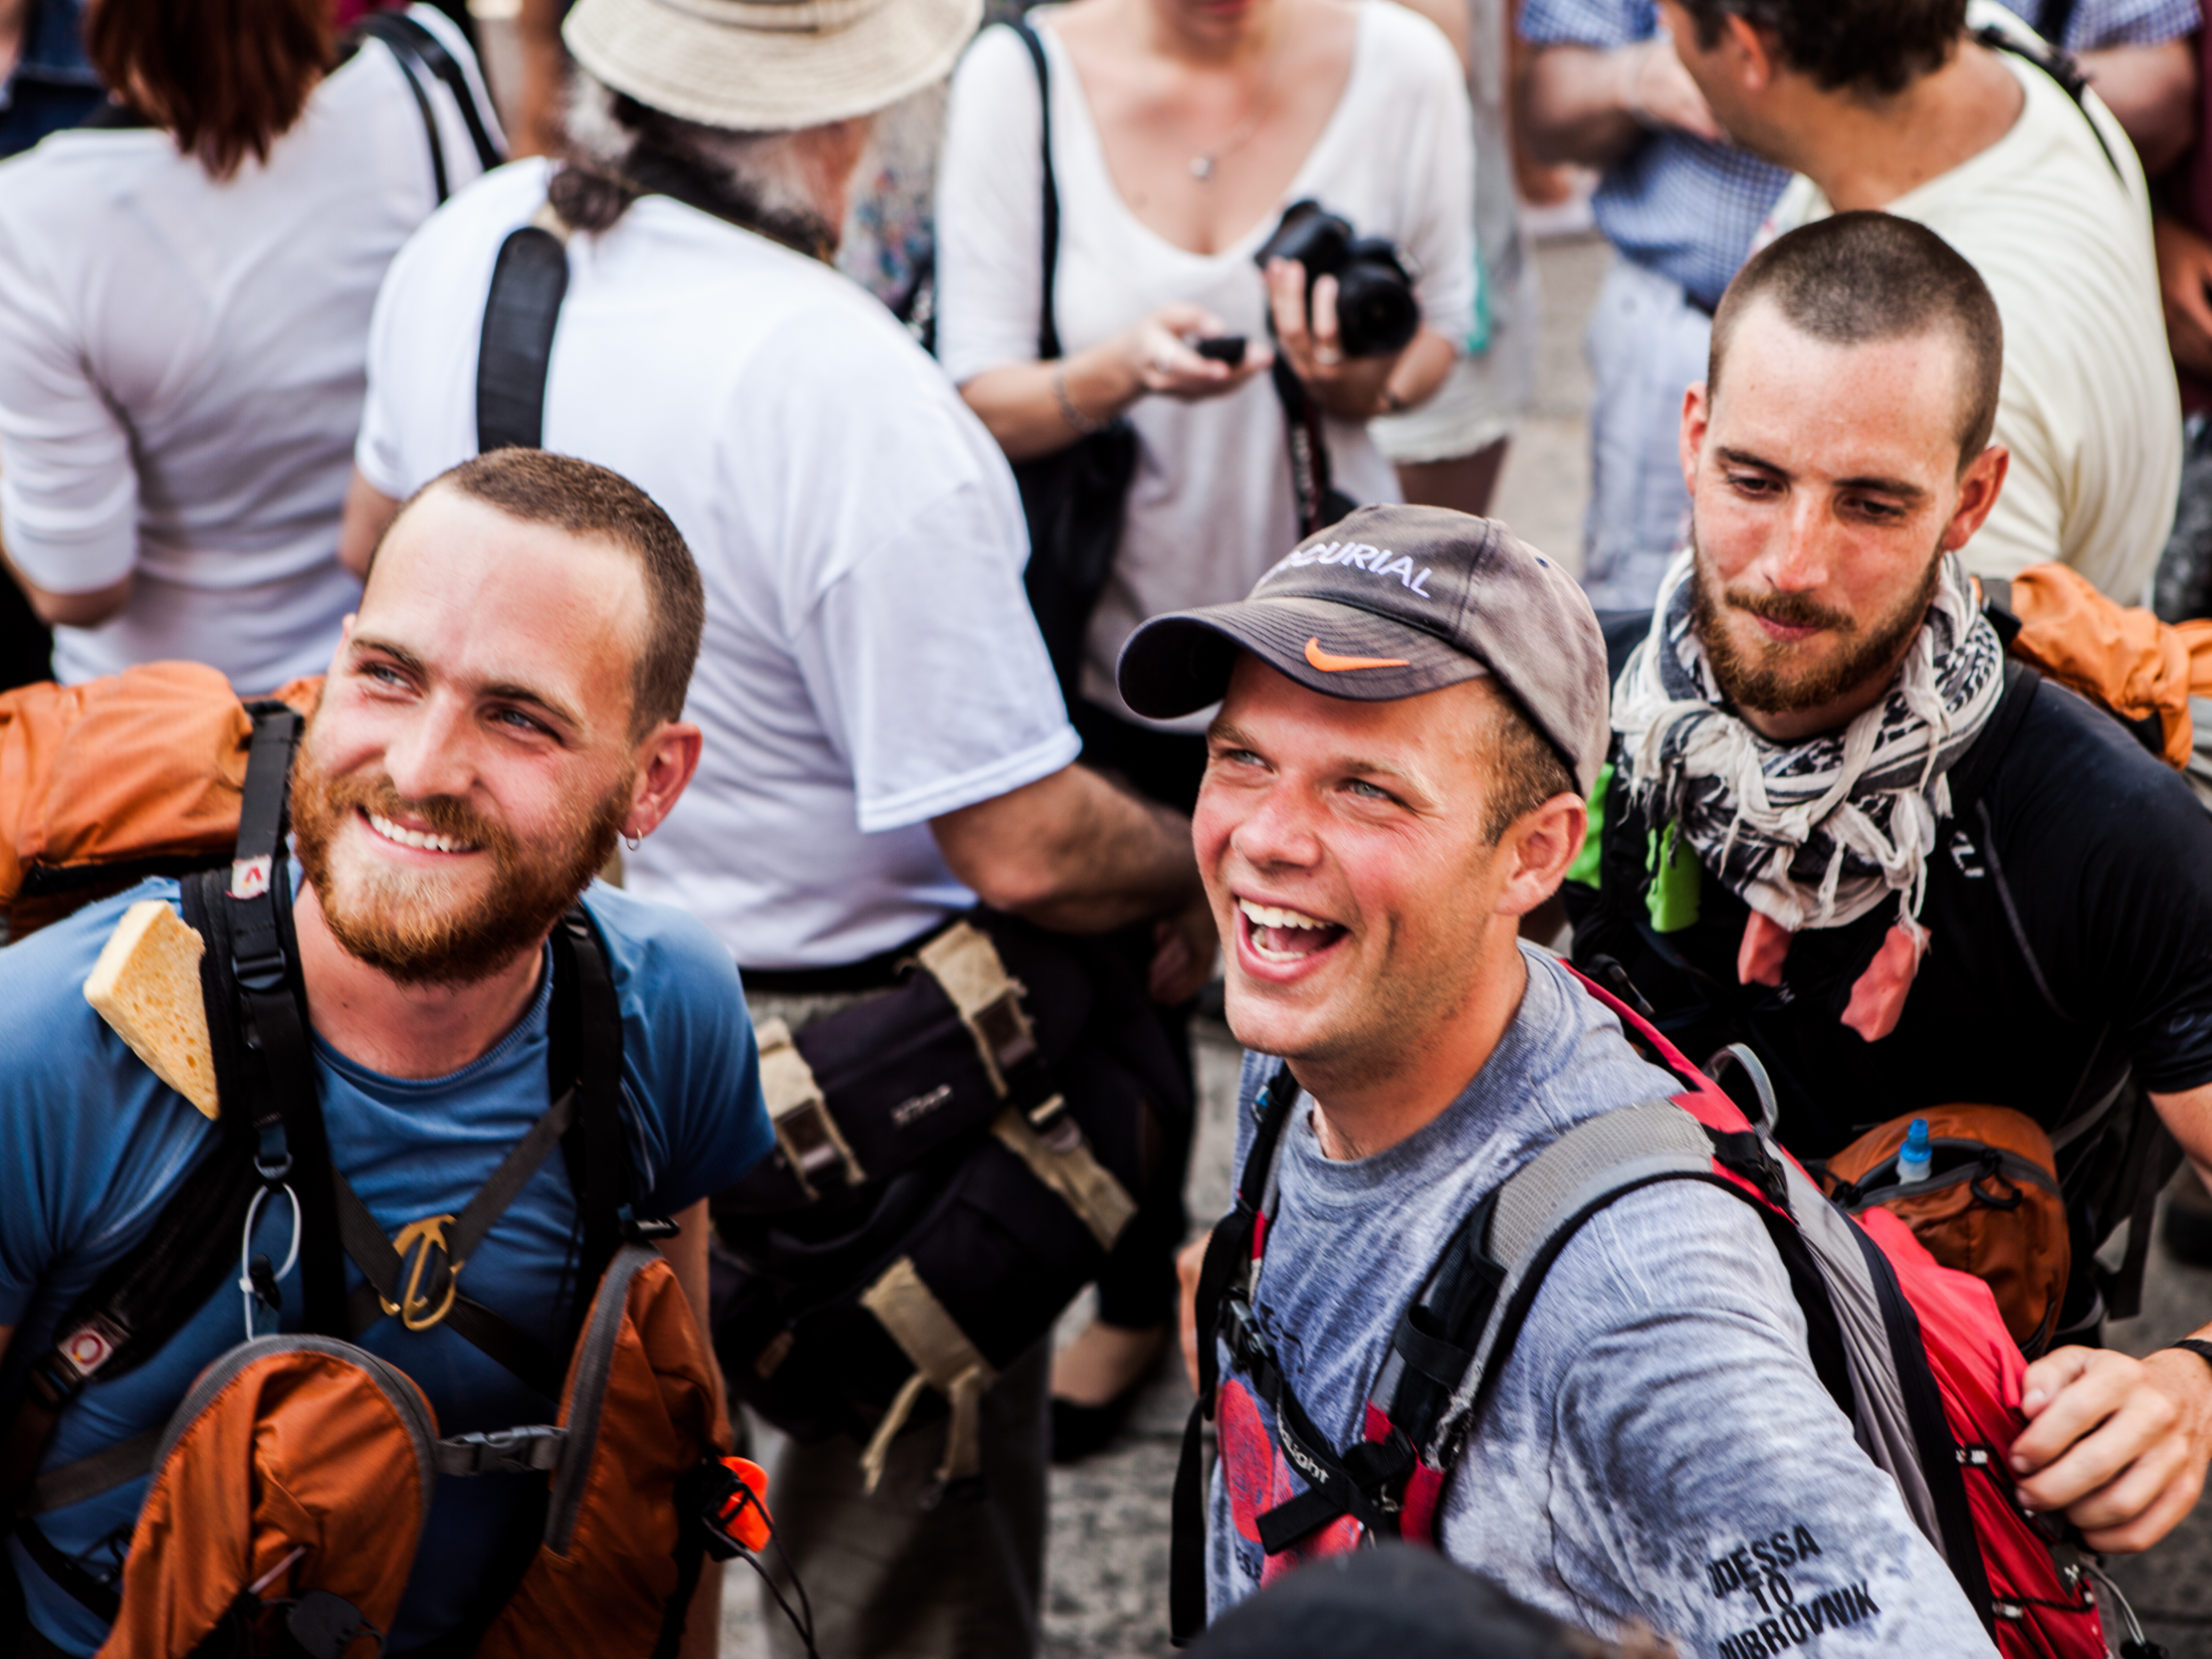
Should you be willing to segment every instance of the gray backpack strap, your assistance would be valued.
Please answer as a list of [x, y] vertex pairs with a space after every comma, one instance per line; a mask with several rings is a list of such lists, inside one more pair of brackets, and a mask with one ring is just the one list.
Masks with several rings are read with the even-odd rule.
[[[1757, 1204], [1714, 1171], [1714, 1141], [1694, 1117], [1671, 1102], [1655, 1100], [1577, 1124], [1499, 1187], [1487, 1253], [1507, 1268], [1491, 1318], [1438, 1438], [1447, 1470], [1476, 1421], [1492, 1380], [1507, 1361], [1545, 1273], [1583, 1223], [1628, 1192], [1663, 1179], [1695, 1179], [1722, 1186]], [[1846, 1408], [1862, 1449], [1893, 1478], [1915, 1523], [1948, 1558], [1953, 1535], [1923, 1472], [1926, 1402], [1907, 1403], [1894, 1343], [1913, 1328], [1892, 1276], [1875, 1266], [1880, 1251], [1794, 1162], [1771, 1147], [1798, 1234], [1833, 1315], [1854, 1397]], [[1793, 1285], [1810, 1320], [1814, 1311], [1793, 1272]]]
[[1485, 1255], [1506, 1268], [1491, 1313], [1434, 1440], [1436, 1462], [1449, 1471], [1486, 1398], [1490, 1378], [1507, 1362], [1544, 1274], [1583, 1222], [1627, 1192], [1659, 1179], [1713, 1179], [1712, 1145], [1699, 1123], [1672, 1102], [1661, 1099], [1633, 1105], [1574, 1125], [1496, 1189]]
[[[1921, 1435], [1915, 1431], [1915, 1416], [1925, 1419], [1929, 1405], [1923, 1400], [1917, 1413], [1906, 1402], [1904, 1375], [1893, 1342], [1908, 1333], [1917, 1344], [1917, 1326], [1878, 1245], [1830, 1200], [1792, 1159], [1780, 1158], [1799, 1232], [1819, 1269], [1841, 1336], [1854, 1387], [1854, 1437], [1873, 1461], [1892, 1476], [1916, 1525], [1948, 1561], [1953, 1555], [1944, 1519], [1923, 1470]], [[1912, 1374], [1925, 1373], [1924, 1358], [1915, 1350]]]
[[476, 403], [479, 454], [507, 447], [542, 448], [546, 388], [553, 341], [568, 279], [566, 244], [571, 229], [547, 203], [527, 225], [511, 233], [499, 250], [487, 300], [480, 344]]
[[1509, 1277], [1501, 1288], [1501, 1301], [1507, 1299], [1541, 1245], [1589, 1199], [1626, 1186], [1661, 1169], [1703, 1174], [1711, 1169], [1712, 1146], [1698, 1123], [1672, 1102], [1658, 1099], [1605, 1114], [1574, 1126], [1499, 1186], [1490, 1232], [1488, 1254], [1508, 1267]]

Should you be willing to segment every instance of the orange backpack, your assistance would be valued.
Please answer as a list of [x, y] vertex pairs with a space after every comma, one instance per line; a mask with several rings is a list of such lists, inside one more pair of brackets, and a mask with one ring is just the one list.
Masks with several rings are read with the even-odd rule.
[[[554, 929], [548, 1115], [468, 1205], [414, 1242], [388, 1240], [330, 1158], [295, 976], [284, 858], [285, 782], [303, 723], [296, 703], [241, 704], [213, 672], [168, 664], [80, 688], [34, 687], [0, 702], [0, 772], [24, 785], [7, 794], [10, 898], [42, 871], [65, 878], [51, 894], [62, 912], [167, 858], [207, 867], [181, 880], [181, 911], [204, 944], [202, 983], [221, 1105], [217, 1147], [168, 1198], [142, 1243], [104, 1273], [65, 1315], [0, 1428], [0, 1510], [24, 1518], [19, 1537], [51, 1579], [113, 1627], [103, 1652], [137, 1659], [217, 1659], [263, 1653], [364, 1659], [397, 1613], [437, 1475], [539, 1474], [548, 1481], [547, 1525], [519, 1582], [488, 1585], [478, 1626], [451, 1643], [495, 1659], [553, 1650], [643, 1658], [676, 1654], [703, 1555], [726, 1558], [769, 1542], [760, 1471], [728, 1457], [730, 1426], [713, 1359], [671, 1268], [649, 1241], [674, 1236], [674, 1224], [638, 1215], [621, 1113], [621, 1015], [602, 940], [580, 905]], [[255, 1339], [221, 1356], [186, 1393], [156, 1451], [127, 1442], [50, 1470], [44, 1453], [71, 1402], [157, 1353], [204, 1303], [265, 1196], [292, 1195], [307, 1328], [316, 1335]], [[565, 1358], [473, 1299], [457, 1280], [471, 1246], [538, 1164], [557, 1143], [577, 1185], [583, 1283], [598, 1286]], [[451, 1316], [454, 1330], [559, 1405], [557, 1421], [441, 1440], [426, 1397], [401, 1371], [339, 1338], [375, 1322], [378, 1308], [420, 1330]], [[38, 1514], [132, 1481], [152, 1470], [117, 1593], [56, 1551], [34, 1549]], [[250, 1020], [261, 1065], [246, 1064], [240, 1036]], [[368, 1280], [347, 1293], [340, 1250]], [[104, 792], [94, 803], [64, 787], [75, 778]]]
[[710, 1500], [749, 1472], [765, 1487], [752, 1465], [725, 1466], [730, 1426], [707, 1351], [670, 1267], [654, 1249], [629, 1244], [605, 1273], [568, 1368], [557, 1422], [440, 1440], [430, 1404], [403, 1371], [351, 1345], [321, 1337], [261, 1337], [209, 1365], [186, 1395], [165, 1431], [130, 1546], [107, 1659], [181, 1659], [199, 1653], [301, 1652], [323, 1659], [377, 1652], [396, 1615], [438, 1475], [542, 1473], [550, 1488], [544, 1535], [525, 1575], [473, 1648], [480, 1659], [571, 1652], [610, 1656], [675, 1654], [704, 1553], [728, 1554], [708, 1532]]
[[[2030, 1359], [2043, 1352], [2057, 1327], [2072, 1265], [2071, 1237], [2050, 1138], [2036, 1122], [2011, 1108], [1960, 1103], [1915, 1111], [1876, 1127], [1814, 1168], [1829, 1196], [1855, 1216], [1877, 1206], [1895, 1212], [1939, 1264], [1988, 1283], [2010, 1335]], [[1933, 1154], [1927, 1177], [1899, 1185], [1896, 1161], [1913, 1120], [1926, 1121]]]
[[2067, 565], [2049, 562], [2027, 568], [2008, 582], [1984, 581], [1986, 594], [2019, 621], [2020, 629], [2008, 644], [2011, 653], [2128, 723], [2151, 750], [2176, 770], [2189, 767], [2194, 737], [2189, 699], [2212, 696], [2212, 618], [2167, 625], [2147, 608], [2119, 605]]
[[[219, 671], [197, 663], [163, 661], [77, 686], [39, 683], [0, 695], [0, 918], [8, 925], [0, 938], [20, 938], [87, 903], [153, 875], [174, 874], [227, 861], [237, 829], [253, 725], [252, 714]], [[274, 699], [310, 716], [320, 698], [321, 679], [292, 681]]]

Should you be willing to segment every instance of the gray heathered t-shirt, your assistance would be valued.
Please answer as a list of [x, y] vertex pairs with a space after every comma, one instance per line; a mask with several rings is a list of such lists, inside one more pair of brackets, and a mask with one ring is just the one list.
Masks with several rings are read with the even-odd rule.
[[[1993, 1654], [1991, 1643], [1948, 1568], [1912, 1523], [1890, 1479], [1866, 1457], [1808, 1359], [1805, 1324], [1765, 1227], [1747, 1204], [1699, 1182], [1665, 1182], [1626, 1196], [1587, 1224], [1556, 1260], [1443, 1501], [1439, 1538], [1445, 1553], [1526, 1600], [1604, 1636], [1636, 1617], [1695, 1654], [1734, 1659], [1806, 1649], [1815, 1655]], [[1444, 1115], [1403, 1142], [1362, 1161], [1323, 1158], [1303, 1100], [1284, 1131], [1279, 1207], [1268, 1229], [1254, 1305], [1297, 1398], [1340, 1451], [1360, 1434], [1365, 1400], [1401, 1312], [1465, 1212], [1572, 1124], [1678, 1088], [1629, 1049], [1616, 1020], [1545, 953], [1523, 946], [1530, 977], [1522, 1007], [1488, 1062]], [[1208, 1560], [1210, 1612], [1217, 1613], [1308, 1555], [1351, 1547], [1358, 1534], [1348, 1518], [1272, 1560], [1260, 1552], [1252, 1518], [1305, 1488], [1267, 1436], [1268, 1408], [1231, 1373], [1225, 1347]], [[1239, 1098], [1237, 1157], [1240, 1168], [1256, 1123], [1251, 1102], [1278, 1062], [1247, 1054]]]

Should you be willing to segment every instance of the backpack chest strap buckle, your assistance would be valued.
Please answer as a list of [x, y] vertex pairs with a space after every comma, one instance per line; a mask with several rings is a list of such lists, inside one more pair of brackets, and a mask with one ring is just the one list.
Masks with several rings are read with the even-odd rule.
[[[392, 1242], [408, 1271], [400, 1305], [378, 1297], [384, 1315], [399, 1315], [406, 1330], [420, 1333], [434, 1328], [446, 1318], [455, 1304], [462, 1262], [449, 1260], [446, 1228], [457, 1218], [449, 1213], [422, 1218], [407, 1224]], [[430, 1297], [422, 1293], [423, 1277], [431, 1268], [431, 1251], [435, 1249], [445, 1290], [442, 1300], [433, 1309]]]

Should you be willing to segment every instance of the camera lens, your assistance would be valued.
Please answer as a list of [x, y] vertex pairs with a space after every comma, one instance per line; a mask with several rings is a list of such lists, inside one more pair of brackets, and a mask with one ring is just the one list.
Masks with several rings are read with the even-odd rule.
[[1337, 309], [1342, 347], [1348, 356], [1363, 357], [1391, 354], [1403, 349], [1417, 334], [1421, 321], [1418, 301], [1401, 272], [1391, 265], [1355, 259], [1340, 273]]

